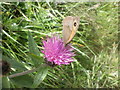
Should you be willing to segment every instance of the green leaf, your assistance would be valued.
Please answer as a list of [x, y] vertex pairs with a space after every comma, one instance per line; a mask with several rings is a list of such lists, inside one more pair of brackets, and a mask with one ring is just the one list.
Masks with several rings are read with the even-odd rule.
[[30, 53], [26, 54], [34, 60], [39, 61], [40, 64], [42, 64], [44, 60], [44, 58], [40, 56], [38, 56], [32, 53]]
[[19, 63], [16, 59], [15, 61], [14, 58], [10, 58], [6, 56], [2, 55], [3, 59], [4, 60], [10, 63], [11, 68], [14, 68], [20, 70], [27, 70], [24, 65], [20, 62]]
[[27, 75], [22, 75], [24, 76], [20, 76], [12, 78], [11, 77], [11, 81], [16, 85], [20, 87], [29, 87], [30, 88], [32, 86], [33, 82], [33, 78], [31, 76]]
[[[34, 54], [38, 56], [40, 56], [40, 53], [38, 47], [37, 49], [37, 45], [34, 40], [30, 32], [28, 30], [28, 35], [29, 47], [29, 52]], [[38, 66], [40, 64], [40, 60], [32, 58], [31, 58], [33, 62], [35, 65], [36, 66]]]
[[33, 86], [31, 87], [35, 88], [38, 87], [39, 84], [44, 80], [47, 75], [49, 67], [47, 66], [45, 66], [41, 68], [40, 69], [36, 75], [34, 79]]
[[8, 77], [3, 77], [2, 80], [2, 87], [5, 88], [10, 88], [10, 84], [9, 79]]

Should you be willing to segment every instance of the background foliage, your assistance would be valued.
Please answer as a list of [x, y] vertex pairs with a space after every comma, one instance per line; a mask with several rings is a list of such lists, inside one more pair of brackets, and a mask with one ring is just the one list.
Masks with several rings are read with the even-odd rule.
[[[8, 61], [10, 64], [12, 69], [9, 75], [16, 73], [21, 72], [32, 69], [44, 63], [43, 54], [41, 53], [42, 47], [42, 40], [46, 38], [46, 36], [51, 36], [56, 33], [61, 35], [62, 31], [62, 21], [65, 16], [80, 16], [80, 25], [76, 35], [75, 36], [72, 41], [73, 46], [75, 49], [76, 55], [75, 57], [76, 61], [66, 66], [65, 65], [47, 69], [41, 67], [37, 72], [36, 72], [21, 76], [12, 78], [8, 78], [9, 80], [9, 87], [13, 88], [26, 87], [32, 88], [36, 87], [45, 88], [79, 88], [83, 87], [87, 88], [114, 87], [118, 87], [118, 53], [117, 49], [118, 45], [118, 3], [112, 2], [113, 3], [103, 2], [87, 2], [73, 3], [69, 2], [65, 3], [37, 2], [17, 2], [7, 3], [3, 2], [5, 3], [1, 3], [2, 25], [2, 46], [0, 46], [2, 50], [2, 59]], [[48, 73], [47, 75], [46, 77], [46, 73]]]

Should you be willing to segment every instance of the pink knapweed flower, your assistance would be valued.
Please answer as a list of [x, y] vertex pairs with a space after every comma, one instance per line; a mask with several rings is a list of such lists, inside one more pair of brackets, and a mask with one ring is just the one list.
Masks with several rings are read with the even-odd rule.
[[50, 62], [56, 65], [60, 65], [65, 64], [66, 65], [74, 61], [75, 60], [71, 57], [75, 56], [74, 52], [73, 51], [74, 49], [69, 45], [71, 44], [65, 45], [64, 46], [63, 40], [58, 36], [54, 36], [51, 38], [47, 38], [47, 40], [43, 40], [43, 44], [44, 50], [41, 52], [45, 55], [44, 56], [48, 62]]

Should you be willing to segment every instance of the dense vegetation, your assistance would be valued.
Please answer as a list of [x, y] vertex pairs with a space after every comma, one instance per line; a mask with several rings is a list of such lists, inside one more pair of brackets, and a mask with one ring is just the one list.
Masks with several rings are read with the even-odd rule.
[[62, 21], [64, 17], [69, 16], [80, 16], [80, 25], [78, 30], [75, 36], [71, 42], [75, 50], [76, 55], [74, 58], [77, 60], [68, 65], [57, 66], [53, 68], [49, 67], [48, 73], [45, 68], [41, 68], [36, 72], [31, 73], [21, 76], [10, 78], [5, 79], [5, 87], [18, 88], [26, 87], [31, 88], [35, 87], [46, 88], [84, 88], [82, 87], [89, 88], [97, 88], [118, 87], [118, 50], [117, 52], [118, 44], [118, 3], [114, 2], [111, 3], [107, 2], [82, 2], [73, 3], [69, 2], [65, 3], [33, 2], [17, 2], [7, 3], [3, 2], [5, 3], [1, 3], [2, 25], [2, 46], [0, 46], [2, 50], [2, 60], [8, 61], [11, 67], [11, 71], [9, 72], [8, 76], [13, 74], [22, 72], [28, 70], [30, 70], [36, 67], [41, 65], [44, 61], [43, 54], [41, 53], [42, 47], [42, 40], [48, 36], [50, 37], [54, 34], [61, 35], [62, 38]]

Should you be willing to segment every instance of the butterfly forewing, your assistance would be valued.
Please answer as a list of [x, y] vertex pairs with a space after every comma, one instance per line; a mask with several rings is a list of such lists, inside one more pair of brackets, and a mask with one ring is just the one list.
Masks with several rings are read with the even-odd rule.
[[69, 16], [65, 17], [65, 19], [63, 21], [63, 40], [64, 44], [66, 44], [70, 42], [76, 33], [77, 30], [79, 26], [79, 17], [76, 17]]

